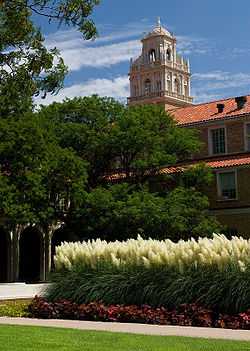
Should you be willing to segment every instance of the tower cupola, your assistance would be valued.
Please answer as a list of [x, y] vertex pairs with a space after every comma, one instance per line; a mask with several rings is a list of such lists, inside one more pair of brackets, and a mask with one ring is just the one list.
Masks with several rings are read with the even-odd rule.
[[136, 60], [131, 59], [130, 72], [129, 71], [130, 83], [130, 96], [128, 100], [129, 105], [151, 103], [164, 105], [167, 110], [179, 107], [183, 107], [192, 104], [193, 99], [190, 95], [190, 68], [189, 61], [177, 54], [176, 45], [176, 40], [175, 36], [161, 25], [160, 17], [158, 19], [156, 27], [142, 38], [142, 51], [140, 56]]

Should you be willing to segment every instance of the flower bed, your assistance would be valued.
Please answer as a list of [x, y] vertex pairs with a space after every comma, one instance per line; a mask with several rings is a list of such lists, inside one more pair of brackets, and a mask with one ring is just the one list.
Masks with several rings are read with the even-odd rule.
[[180, 305], [178, 309], [168, 310], [163, 307], [157, 308], [153, 308], [147, 305], [140, 306], [130, 305], [132, 306], [116, 305], [105, 306], [105, 304], [94, 302], [87, 304], [78, 304], [65, 300], [58, 301], [53, 303], [49, 302], [42, 298], [36, 297], [29, 307], [29, 311], [34, 318], [41, 318], [50, 319], [52, 318], [97, 321], [116, 322], [139, 323], [149, 324], [172, 325], [206, 327], [212, 327], [236, 329], [250, 329], [250, 310], [244, 313], [233, 315], [219, 314], [209, 309], [204, 308], [196, 304], [188, 304]]

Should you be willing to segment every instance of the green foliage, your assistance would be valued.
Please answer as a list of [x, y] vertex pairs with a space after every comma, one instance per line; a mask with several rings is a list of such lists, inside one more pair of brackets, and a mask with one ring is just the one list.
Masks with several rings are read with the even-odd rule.
[[208, 204], [207, 198], [202, 193], [181, 187], [176, 188], [165, 195], [149, 192], [146, 187], [139, 189], [133, 186], [124, 183], [111, 186], [107, 188], [101, 187], [96, 188], [86, 195], [85, 200], [78, 212], [78, 225], [76, 229], [80, 233], [84, 233], [84, 238], [99, 238], [109, 240], [125, 240], [132, 237], [136, 238], [138, 233], [145, 238], [149, 237], [158, 239], [169, 238], [176, 241], [181, 237], [186, 239], [191, 237], [208, 236], [220, 229], [218, 222], [208, 216], [207, 212]]
[[[194, 167], [181, 175], [174, 176], [158, 175], [160, 169], [183, 160], [199, 149], [199, 142], [194, 132], [188, 129], [178, 127], [172, 117], [165, 112], [161, 107], [150, 105], [130, 107], [125, 107], [113, 99], [93, 96], [68, 100], [42, 108], [39, 118], [49, 125], [54, 124], [54, 131], [61, 147], [74, 149], [78, 156], [88, 161], [88, 176], [87, 193], [84, 197], [80, 211], [73, 213], [68, 222], [72, 230], [78, 233], [84, 238], [95, 237], [99, 236], [108, 240], [123, 239], [130, 237], [136, 237], [138, 233], [146, 237], [150, 236], [160, 238], [167, 236], [177, 241], [180, 235], [186, 238], [199, 235], [211, 235], [214, 231], [218, 231], [220, 227], [214, 219], [207, 214], [208, 200], [202, 193], [204, 186], [211, 182], [212, 174], [204, 165]], [[114, 173], [125, 175], [125, 180], [128, 184], [108, 186], [108, 181], [104, 180], [103, 176]]]
[[0, 317], [29, 317], [29, 315], [30, 315], [28, 311], [29, 301], [17, 300], [13, 300], [15, 301], [1, 301], [0, 304]]
[[47, 224], [52, 220], [59, 219], [58, 205], [62, 198], [73, 207], [79, 202], [79, 197], [82, 197], [86, 180], [86, 163], [71, 150], [61, 148], [57, 143], [51, 130], [43, 126], [39, 119], [31, 115], [28, 115], [19, 120], [9, 119], [0, 119], [0, 210], [10, 225], [30, 223], [37, 224]]
[[32, 97], [41, 93], [44, 98], [48, 92], [54, 94], [62, 87], [64, 78], [67, 70], [56, 48], [49, 50], [44, 46], [44, 39], [40, 31], [33, 22], [34, 14], [47, 17], [49, 21], [58, 21], [59, 24], [65, 24], [75, 27], [81, 31], [85, 39], [89, 39], [95, 37], [96, 33], [96, 29], [92, 21], [88, 18], [91, 14], [95, 5], [99, 4], [99, 0], [86, 1], [88, 0], [69, 0], [71, 1], [60, 0], [56, 1], [48, 0], [32, 1], [16, 0], [0, 1], [0, 117], [16, 116], [16, 117], [21, 115], [32, 108]]
[[106, 304], [113, 304], [138, 305], [147, 304], [154, 307], [161, 306], [169, 308], [175, 308], [184, 303], [198, 303], [206, 307], [212, 308], [219, 312], [232, 313], [236, 313], [248, 310], [250, 307], [250, 295], [248, 287], [250, 283], [250, 266], [243, 272], [235, 266], [227, 266], [227, 268], [220, 270], [216, 267], [203, 267], [197, 268], [191, 267], [183, 273], [173, 268], [159, 267], [155, 268], [153, 267], [147, 268], [140, 266], [126, 266], [118, 267], [99, 264], [98, 269], [93, 269], [89, 266], [85, 267], [76, 266], [70, 271], [57, 273], [52, 276], [52, 280], [54, 284], [50, 285], [47, 291], [47, 298], [52, 301], [60, 299], [68, 299], [77, 303], [86, 303], [94, 301], [101, 301]]
[[136, 183], [145, 181], [145, 176], [156, 174], [160, 167], [172, 164], [186, 157], [199, 149], [199, 141], [191, 130], [178, 128], [174, 121], [161, 107], [148, 105], [133, 107], [126, 107], [112, 99], [94, 96], [90, 97], [77, 98], [60, 103], [55, 103], [43, 109], [41, 115], [63, 124], [56, 131], [60, 140], [61, 145], [72, 148], [89, 162], [89, 181], [96, 181], [90, 186], [95, 186], [101, 181], [100, 176], [117, 168], [121, 169], [128, 176], [132, 171], [136, 179]]
[[112, 130], [111, 137], [113, 145], [116, 150], [117, 156], [120, 162], [120, 167], [127, 174], [132, 171], [138, 176], [143, 176], [149, 173], [152, 175], [156, 174], [160, 167], [175, 163], [184, 159], [193, 152], [197, 151], [199, 147], [199, 143], [193, 132], [191, 132], [187, 129], [182, 129], [177, 127], [176, 123], [170, 115], [166, 113], [161, 106], [147, 105], [137, 106], [128, 107], [124, 112], [117, 120]]
[[44, 107], [40, 113], [40, 118], [46, 121], [50, 124], [53, 123], [55, 127], [55, 132], [61, 146], [65, 148], [71, 148], [76, 152], [78, 156], [84, 159], [88, 162], [88, 176], [89, 187], [93, 187], [97, 185], [104, 173], [112, 168], [112, 164], [116, 156], [115, 151], [111, 142], [111, 135], [114, 124], [116, 120], [124, 111], [124, 106], [118, 102], [111, 98], [103, 98], [96, 96], [91, 97], [77, 98], [70, 100], [68, 99], [62, 103], [54, 103], [47, 107]]

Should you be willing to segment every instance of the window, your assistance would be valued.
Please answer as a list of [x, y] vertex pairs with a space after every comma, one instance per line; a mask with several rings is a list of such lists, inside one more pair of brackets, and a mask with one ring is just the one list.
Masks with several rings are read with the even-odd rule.
[[161, 87], [161, 81], [157, 81], [156, 84], [156, 91], [159, 92], [162, 90]]
[[172, 91], [171, 75], [169, 75], [171, 74], [167, 75], [167, 91], [170, 92]]
[[145, 82], [145, 95], [149, 95], [151, 92], [151, 82], [148, 78]]
[[171, 59], [171, 51], [169, 47], [166, 52], [167, 56], [167, 60], [170, 61]]
[[174, 83], [175, 93], [178, 93], [176, 94], [181, 95], [181, 87], [180, 82], [176, 77]]
[[235, 170], [230, 172], [225, 172], [217, 173], [217, 174], [218, 194], [220, 199], [223, 200], [231, 200], [236, 199], [237, 195], [236, 186], [236, 174]]
[[155, 62], [156, 60], [156, 51], [153, 49], [152, 48], [149, 52], [149, 62]]
[[212, 154], [221, 154], [226, 152], [225, 139], [225, 128], [217, 128], [215, 129], [211, 129], [210, 132], [210, 141], [211, 145], [210, 150]]
[[246, 123], [248, 124], [245, 124], [245, 147], [246, 151], [250, 151], [250, 123]]
[[139, 94], [139, 92], [138, 85], [134, 85], [133, 88], [134, 92], [134, 96], [138, 96]]

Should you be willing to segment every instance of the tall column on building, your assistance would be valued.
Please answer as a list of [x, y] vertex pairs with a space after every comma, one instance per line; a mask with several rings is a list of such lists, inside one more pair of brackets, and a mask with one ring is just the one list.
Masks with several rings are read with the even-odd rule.
[[[156, 27], [141, 40], [142, 44], [142, 52], [140, 56], [131, 62], [129, 75], [130, 79], [130, 96], [128, 99], [128, 105], [143, 104], [160, 104], [164, 106], [166, 110], [180, 107], [184, 107], [192, 104], [193, 99], [190, 95], [190, 88], [187, 95], [185, 92], [184, 82], [190, 82], [190, 67], [189, 62], [176, 53], [176, 39], [173, 34], [163, 27], [159, 18]], [[135, 94], [134, 86], [138, 86], [139, 94]], [[171, 84], [168, 84], [169, 75], [171, 78]], [[176, 93], [175, 85], [180, 87]], [[172, 91], [167, 88], [171, 85]], [[177, 76], [177, 83], [175, 81]], [[161, 87], [159, 90], [159, 83]]]

